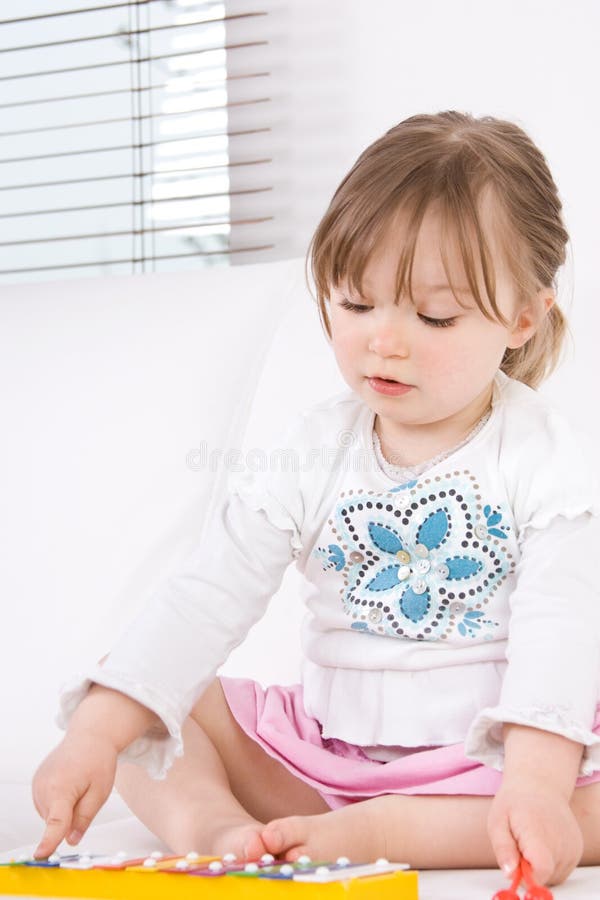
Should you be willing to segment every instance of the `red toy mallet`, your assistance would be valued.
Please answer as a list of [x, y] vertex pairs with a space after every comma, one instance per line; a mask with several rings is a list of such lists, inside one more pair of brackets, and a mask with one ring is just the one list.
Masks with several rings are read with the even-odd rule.
[[515, 871], [510, 888], [501, 890], [495, 894], [492, 900], [520, 900], [517, 890], [523, 879], [527, 889], [525, 894], [523, 900], [553, 900], [553, 895], [551, 891], [534, 880], [530, 863], [522, 856], [520, 862]]

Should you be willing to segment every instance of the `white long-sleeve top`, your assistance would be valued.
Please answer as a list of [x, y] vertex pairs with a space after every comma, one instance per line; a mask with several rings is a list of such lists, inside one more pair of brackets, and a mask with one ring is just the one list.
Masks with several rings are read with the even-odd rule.
[[292, 560], [304, 575], [303, 679], [305, 708], [321, 722], [323, 735], [362, 745], [373, 758], [391, 759], [405, 748], [465, 742], [467, 756], [502, 770], [502, 722], [520, 723], [557, 733], [585, 745], [580, 775], [600, 769], [600, 738], [591, 731], [600, 687], [600, 595], [594, 557], [600, 544], [600, 506], [595, 476], [567, 422], [532, 389], [498, 372], [489, 419], [470, 440], [415, 479], [399, 485], [381, 468], [373, 448], [374, 413], [350, 390], [307, 411], [269, 461], [268, 471], [231, 476], [229, 489], [184, 572], [165, 582], [121, 637], [102, 666], [92, 666], [63, 690], [58, 723], [63, 727], [93, 681], [120, 690], [152, 709], [168, 727], [168, 737], [140, 737], [123, 754], [162, 778], [181, 749], [181, 724], [222, 664], [264, 612]]

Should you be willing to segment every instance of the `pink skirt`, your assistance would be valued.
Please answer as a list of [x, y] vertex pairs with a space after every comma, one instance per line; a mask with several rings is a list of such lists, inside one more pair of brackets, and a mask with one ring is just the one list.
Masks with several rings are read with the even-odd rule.
[[[414, 749], [405, 756], [388, 762], [370, 759], [359, 746], [336, 739], [322, 737], [320, 723], [305, 713], [302, 685], [262, 687], [254, 680], [222, 677], [220, 681], [228, 704], [235, 719], [246, 734], [297, 777], [314, 788], [333, 810], [359, 800], [387, 794], [456, 795], [494, 796], [502, 782], [502, 773], [483, 764], [465, 757], [463, 743]], [[576, 787], [600, 781], [599, 770], [594, 775], [577, 778]], [[593, 728], [594, 733], [600, 734], [600, 709], [599, 705]]]

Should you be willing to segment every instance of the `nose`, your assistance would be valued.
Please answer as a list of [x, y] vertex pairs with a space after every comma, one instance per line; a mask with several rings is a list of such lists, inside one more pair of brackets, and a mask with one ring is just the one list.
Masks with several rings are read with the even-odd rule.
[[395, 309], [396, 315], [383, 315], [374, 318], [371, 335], [369, 339], [368, 350], [383, 358], [392, 357], [407, 357], [409, 352], [407, 328], [400, 321], [397, 308]]

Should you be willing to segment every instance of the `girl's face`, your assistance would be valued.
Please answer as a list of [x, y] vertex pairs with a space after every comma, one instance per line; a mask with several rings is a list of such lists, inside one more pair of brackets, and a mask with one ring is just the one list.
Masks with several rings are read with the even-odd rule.
[[[371, 258], [364, 272], [362, 296], [350, 293], [345, 282], [331, 289], [329, 308], [333, 348], [341, 372], [347, 383], [379, 417], [389, 441], [407, 433], [410, 427], [444, 423], [444, 432], [453, 421], [463, 430], [475, 423], [490, 402], [493, 380], [507, 347], [519, 347], [536, 330], [525, 309], [513, 327], [506, 327], [485, 317], [470, 294], [460, 255], [449, 253], [449, 262], [455, 288], [466, 309], [457, 303], [448, 284], [440, 251], [441, 235], [439, 218], [433, 209], [425, 215], [416, 246], [412, 278], [414, 306], [407, 294], [394, 305], [395, 283], [401, 228], [392, 230]], [[491, 249], [496, 277], [496, 303], [511, 323], [517, 310], [510, 277], [503, 268], [500, 256], [492, 245]], [[385, 384], [376, 378], [394, 380], [408, 386], [406, 392], [392, 386], [392, 393], [384, 393]], [[485, 290], [481, 280], [480, 291], [485, 298]], [[482, 210], [483, 228], [487, 224]]]

